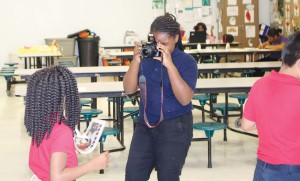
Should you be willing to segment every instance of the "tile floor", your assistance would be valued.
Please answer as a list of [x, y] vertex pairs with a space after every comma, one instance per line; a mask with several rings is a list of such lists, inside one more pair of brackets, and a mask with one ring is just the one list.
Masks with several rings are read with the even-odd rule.
[[[213, 168], [207, 168], [207, 142], [193, 142], [191, 146], [182, 172], [181, 181], [211, 180], [209, 181], [248, 181], [252, 180], [253, 173], [256, 161], [257, 138], [251, 137], [228, 131], [228, 142], [223, 142], [223, 131], [216, 131], [212, 141], [212, 152]], [[0, 157], [1, 163], [0, 170], [1, 180], [17, 181], [30, 179], [31, 173], [28, 167], [28, 151], [30, 143], [30, 138], [27, 134], [23, 123], [24, 109], [23, 98], [19, 97], [8, 97], [5, 91], [6, 87], [6, 83], [3, 77], [0, 77], [0, 145]], [[133, 130], [131, 117], [125, 120], [125, 144], [127, 149], [121, 152], [110, 153], [110, 166], [102, 176], [98, 172], [94, 172], [78, 179], [78, 181], [106, 180], [119, 181], [124, 180], [124, 171]], [[107, 103], [105, 98], [98, 99], [98, 108], [105, 112], [99, 117], [107, 117]], [[80, 155], [79, 158], [80, 163], [83, 163], [93, 155], [98, 154], [99, 147], [90, 155]], [[119, 146], [113, 137], [109, 137], [105, 145], [106, 148]], [[201, 115], [200, 110], [193, 110], [195, 121], [200, 121]], [[200, 131], [195, 131], [194, 135], [198, 137], [205, 137], [204, 133]], [[150, 180], [153, 181], [157, 180], [155, 171], [153, 171]], [[230, 124], [233, 124], [236, 118], [230, 118]], [[109, 80], [108, 77], [101, 81]], [[130, 102], [124, 105], [130, 106]]]

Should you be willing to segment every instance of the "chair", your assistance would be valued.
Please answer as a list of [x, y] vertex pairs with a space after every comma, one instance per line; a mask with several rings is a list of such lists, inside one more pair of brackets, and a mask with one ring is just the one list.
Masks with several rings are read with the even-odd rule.
[[[112, 97], [110, 97], [107, 99], [108, 103], [108, 116], [111, 116], [110, 105], [111, 102], [115, 103], [114, 102], [114, 98]], [[133, 101], [133, 98], [129, 97], [124, 97], [123, 100], [123, 104], [125, 104], [125, 102], [129, 102]], [[113, 108], [113, 115], [115, 115], [114, 112], [115, 111]]]
[[193, 128], [197, 130], [202, 130], [204, 131], [207, 138], [193, 138], [193, 141], [208, 141], [208, 168], [212, 168], [212, 164], [211, 147], [211, 139], [213, 136], [215, 130], [220, 130], [224, 129], [224, 131], [227, 127], [227, 125], [223, 123], [217, 122], [203, 122], [201, 123], [197, 123], [193, 124]]
[[248, 97], [248, 94], [246, 93], [242, 93], [238, 94], [229, 94], [229, 97], [238, 99], [239, 105], [240, 103], [240, 112], [241, 110], [240, 118], [235, 121], [235, 125], [236, 127], [240, 127], [241, 125], [241, 119], [243, 115], [243, 106], [245, 102], [245, 101]]
[[133, 128], [135, 129], [136, 124], [135, 121], [136, 117], [138, 117], [139, 113], [139, 107], [124, 107], [123, 110], [124, 113], [129, 113], [122, 118], [125, 118], [130, 115], [132, 119], [133, 123]]
[[[207, 101], [211, 99], [210, 98], [208, 95], [204, 94], [197, 94], [191, 99], [196, 100], [198, 100], [200, 104], [202, 113], [202, 122], [205, 122], [205, 114], [204, 116], [205, 111], [204, 107]], [[196, 107], [195, 105], [194, 107]]]
[[[100, 154], [104, 152], [104, 145], [103, 145], [106, 140], [107, 136], [115, 136], [119, 134], [120, 134], [120, 130], [116, 128], [109, 127], [105, 127], [103, 131], [99, 141], [100, 145]], [[104, 170], [102, 168], [99, 172], [100, 174], [104, 174]], [[111, 152], [117, 151], [119, 150], [108, 150]]]
[[[211, 106], [213, 106], [213, 110], [217, 110], [221, 112], [221, 116], [218, 116], [217, 118], [219, 123], [220, 122], [222, 121], [219, 119], [225, 116], [228, 118], [228, 115], [226, 115], [226, 104], [224, 103], [215, 103]], [[239, 104], [233, 103], [228, 103], [228, 111], [236, 110], [240, 107]], [[226, 129], [224, 129], [224, 141], [227, 141], [227, 138]], [[227, 119], [225, 123], [226, 125], [228, 124]]]
[[81, 109], [80, 113], [83, 117], [85, 119], [81, 120], [80, 121], [78, 125], [78, 130], [80, 130], [80, 122], [86, 122], [86, 129], [89, 125], [90, 120], [91, 122], [92, 116], [102, 114], [103, 112], [102, 110], [94, 109]]

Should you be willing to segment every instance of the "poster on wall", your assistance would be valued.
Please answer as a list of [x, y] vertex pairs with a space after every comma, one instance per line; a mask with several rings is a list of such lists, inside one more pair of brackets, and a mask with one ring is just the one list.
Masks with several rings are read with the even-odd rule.
[[244, 13], [244, 17], [245, 23], [254, 23], [254, 5], [247, 5]]
[[285, 18], [290, 18], [290, 4], [286, 4], [285, 7]]
[[237, 0], [228, 0], [228, 5], [237, 5]]
[[231, 34], [233, 36], [238, 36], [238, 26], [228, 26], [226, 32], [227, 34]]
[[256, 33], [255, 29], [256, 31], [256, 27], [253, 25], [247, 25], [246, 27], [245, 25], [246, 34], [246, 38], [255, 38]]
[[159, 16], [164, 15], [164, 0], [152, 0], [152, 6], [154, 17], [158, 17]]
[[299, 16], [299, 1], [297, 0], [293, 0], [294, 12], [294, 16]]
[[211, 4], [210, 0], [202, 0], [202, 6], [211, 6]]
[[230, 6], [228, 7], [227, 8], [227, 16], [238, 16], [239, 15], [238, 10], [238, 6]]

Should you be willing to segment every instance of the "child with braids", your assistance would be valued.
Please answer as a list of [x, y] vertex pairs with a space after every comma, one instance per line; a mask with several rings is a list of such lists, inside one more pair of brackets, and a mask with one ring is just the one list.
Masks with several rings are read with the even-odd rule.
[[136, 127], [132, 139], [126, 169], [125, 181], [144, 181], [148, 180], [153, 169], [157, 170], [157, 177], [159, 181], [178, 181], [192, 140], [192, 128], [193, 120], [191, 99], [194, 95], [197, 78], [197, 65], [195, 59], [182, 51], [182, 46], [180, 34], [180, 26], [173, 15], [166, 13], [165, 15], [157, 17], [153, 22], [150, 28], [150, 33], [154, 35], [157, 50], [160, 52], [160, 56], [148, 57], [141, 57], [145, 52], [141, 43], [135, 43], [134, 55], [132, 62], [128, 71], [124, 77], [124, 89], [126, 93], [134, 93], [139, 87], [141, 99], [139, 109], [139, 116], [136, 120]]
[[74, 144], [73, 135], [74, 130], [79, 121], [80, 115], [80, 111], [78, 90], [76, 81], [72, 73], [67, 68], [59, 66], [53, 66], [55, 67], [46, 68], [38, 71], [31, 76], [28, 85], [26, 98], [25, 119], [25, 125], [28, 133], [32, 138], [29, 156], [29, 166], [34, 174], [32, 180], [54, 181], [57, 180], [74, 180], [79, 177], [92, 171], [108, 168], [108, 153], [106, 152], [95, 157], [83, 165], [78, 166], [78, 162]]

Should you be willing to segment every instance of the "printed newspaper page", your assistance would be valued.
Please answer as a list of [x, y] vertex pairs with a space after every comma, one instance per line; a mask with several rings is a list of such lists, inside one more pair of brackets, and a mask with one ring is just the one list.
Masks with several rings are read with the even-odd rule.
[[99, 142], [99, 140], [102, 134], [103, 130], [105, 126], [105, 121], [103, 120], [96, 119], [92, 119], [89, 125], [84, 134], [81, 135], [80, 131], [76, 128], [75, 131], [74, 139], [75, 147], [77, 151], [83, 154], [88, 154], [92, 152], [95, 148]]

